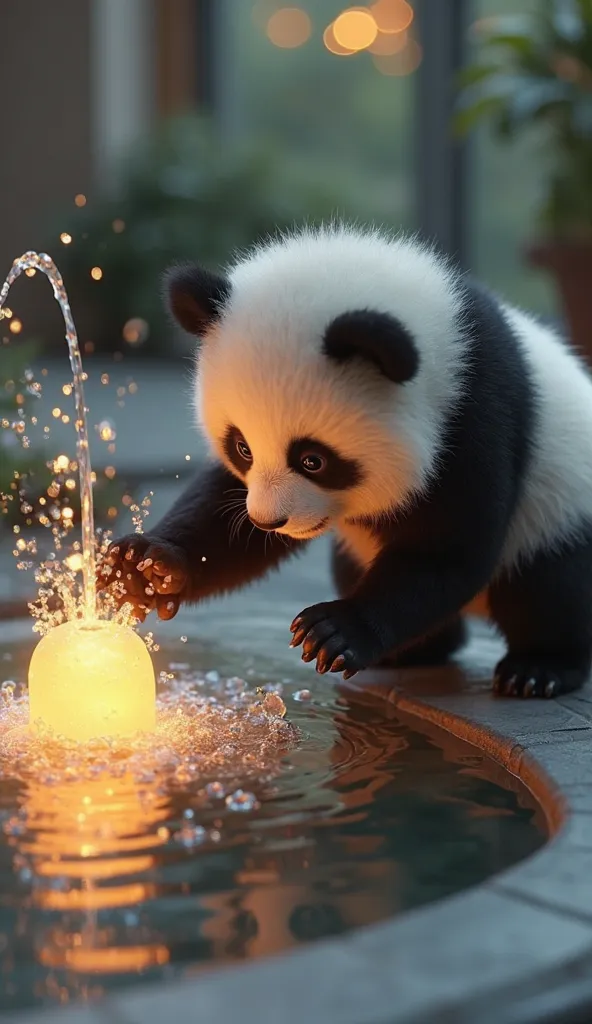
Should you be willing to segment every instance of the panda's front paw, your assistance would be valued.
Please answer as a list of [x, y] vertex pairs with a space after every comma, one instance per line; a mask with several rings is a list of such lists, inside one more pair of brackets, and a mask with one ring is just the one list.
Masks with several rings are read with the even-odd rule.
[[307, 608], [296, 617], [290, 627], [293, 635], [290, 646], [296, 647], [302, 644], [302, 658], [306, 663], [316, 659], [316, 671], [322, 674], [329, 672], [343, 672], [344, 679], [348, 679], [374, 662], [381, 652], [377, 638], [351, 601], [338, 600], [318, 604]]
[[156, 610], [160, 619], [171, 619], [177, 612], [187, 586], [189, 571], [183, 551], [176, 546], [149, 534], [131, 534], [119, 539], [110, 546], [103, 561], [98, 570], [97, 589], [110, 591], [112, 597], [118, 605], [127, 604], [131, 605], [137, 618], [142, 622], [150, 611]]

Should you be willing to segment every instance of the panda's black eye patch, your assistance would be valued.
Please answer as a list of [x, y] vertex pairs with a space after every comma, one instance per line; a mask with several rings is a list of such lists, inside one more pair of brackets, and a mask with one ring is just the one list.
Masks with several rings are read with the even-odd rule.
[[355, 460], [345, 458], [328, 445], [311, 438], [299, 438], [292, 441], [288, 447], [287, 458], [288, 466], [295, 472], [304, 477], [309, 478], [317, 485], [329, 490], [343, 490], [354, 487], [361, 481], [363, 474], [360, 464]]
[[237, 427], [233, 426], [229, 426], [224, 437], [223, 444], [226, 455], [228, 459], [236, 469], [239, 474], [244, 475], [249, 469], [253, 462], [253, 456], [250, 448], [244, 437]]

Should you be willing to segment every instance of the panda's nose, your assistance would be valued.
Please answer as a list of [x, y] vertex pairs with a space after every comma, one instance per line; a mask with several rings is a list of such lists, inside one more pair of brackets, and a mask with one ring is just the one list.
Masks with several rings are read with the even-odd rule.
[[288, 520], [287, 518], [265, 523], [257, 520], [250, 516], [250, 519], [254, 526], [264, 531], [272, 531], [277, 530], [283, 527], [287, 524]]

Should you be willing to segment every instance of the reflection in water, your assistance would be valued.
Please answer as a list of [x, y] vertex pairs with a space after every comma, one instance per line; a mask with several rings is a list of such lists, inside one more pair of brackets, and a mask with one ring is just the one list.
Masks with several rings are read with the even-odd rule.
[[5, 830], [0, 846], [0, 1009], [93, 998], [107, 989], [139, 979], [157, 979], [219, 963], [261, 956], [378, 921], [480, 881], [533, 851], [544, 841], [533, 802], [517, 782], [472, 749], [443, 734], [412, 731], [385, 703], [371, 697], [351, 706], [320, 681], [310, 702], [292, 699], [297, 687], [284, 686], [283, 698], [299, 739], [261, 780], [247, 780], [259, 806], [225, 798], [229, 789], [212, 777], [187, 779], [183, 786], [131, 772], [93, 776], [92, 769], [70, 781], [4, 780], [0, 785], [0, 812]]

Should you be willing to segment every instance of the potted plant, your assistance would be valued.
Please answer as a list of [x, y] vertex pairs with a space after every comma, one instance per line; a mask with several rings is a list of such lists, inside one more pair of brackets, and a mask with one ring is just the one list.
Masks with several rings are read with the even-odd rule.
[[542, 0], [532, 15], [502, 17], [478, 22], [478, 60], [463, 71], [455, 125], [459, 134], [468, 134], [477, 123], [488, 120], [499, 140], [508, 143], [524, 132], [537, 128], [542, 142], [541, 158], [548, 170], [538, 216], [540, 235], [526, 251], [531, 263], [553, 274], [561, 298], [568, 327], [575, 344], [592, 363], [592, 0]]

